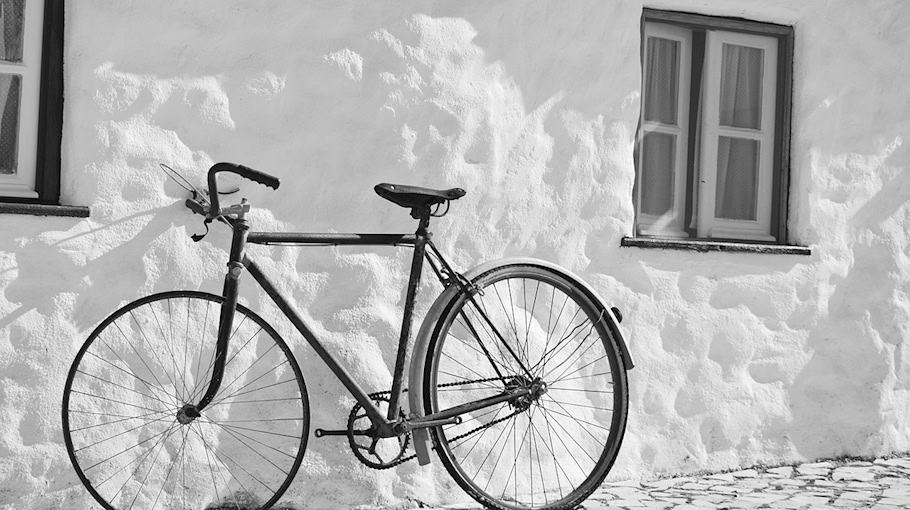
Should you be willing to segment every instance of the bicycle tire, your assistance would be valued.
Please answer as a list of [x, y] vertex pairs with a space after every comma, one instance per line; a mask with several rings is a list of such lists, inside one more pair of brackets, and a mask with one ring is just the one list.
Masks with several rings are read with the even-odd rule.
[[[628, 383], [620, 347], [607, 324], [606, 311], [570, 277], [556, 270], [531, 264], [509, 264], [490, 269], [472, 280], [473, 291], [457, 293], [445, 308], [433, 330], [424, 367], [424, 403], [426, 415], [503, 392], [505, 386], [534, 388], [535, 376], [547, 384], [543, 393], [533, 398], [502, 403], [464, 415], [462, 423], [431, 428], [431, 439], [444, 467], [462, 489], [485, 507], [507, 510], [522, 509], [573, 509], [599, 487], [616, 459], [624, 433], [628, 409]], [[502, 342], [511, 345], [514, 357]]]
[[82, 483], [101, 506], [109, 510], [125, 508], [268, 509], [280, 499], [297, 473], [306, 449], [310, 417], [307, 392], [299, 366], [286, 343], [266, 321], [242, 305], [237, 306], [222, 382], [218, 393], [197, 419], [184, 424], [176, 417], [184, 404], [198, 402], [208, 385], [223, 297], [196, 291], [171, 291], [148, 296], [127, 304], [105, 319], [91, 334], [79, 350], [68, 373], [63, 393], [62, 422], [67, 453]]

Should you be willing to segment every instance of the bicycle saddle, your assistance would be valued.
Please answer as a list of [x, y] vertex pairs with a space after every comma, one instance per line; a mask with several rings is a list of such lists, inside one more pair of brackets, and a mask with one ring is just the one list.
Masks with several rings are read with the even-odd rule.
[[414, 186], [385, 183], [379, 183], [374, 188], [375, 192], [381, 197], [390, 201], [400, 206], [413, 209], [423, 209], [433, 205], [440, 204], [449, 200], [455, 200], [462, 197], [466, 194], [465, 190], [458, 188], [453, 188], [446, 190], [439, 190]]

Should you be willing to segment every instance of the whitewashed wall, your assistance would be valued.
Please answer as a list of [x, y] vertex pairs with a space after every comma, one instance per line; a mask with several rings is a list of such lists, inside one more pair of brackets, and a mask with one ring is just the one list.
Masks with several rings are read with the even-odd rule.
[[[277, 175], [284, 181], [278, 193], [250, 184], [243, 193], [263, 208], [255, 214], [256, 228], [307, 231], [412, 231], [407, 212], [375, 197], [371, 185], [381, 181], [464, 187], [468, 193], [434, 229], [441, 246], [463, 268], [493, 257], [521, 254], [551, 259], [581, 274], [626, 315], [624, 326], [637, 367], [631, 374], [631, 412], [626, 440], [611, 478], [646, 478], [661, 474], [910, 449], [910, 359], [906, 350], [910, 320], [910, 153], [904, 141], [910, 130], [910, 3], [903, 1], [659, 0], [647, 6], [795, 25], [795, 75], [789, 227], [794, 242], [812, 247], [812, 256], [685, 252], [619, 247], [621, 237], [632, 232], [633, 141], [640, 107], [640, 2], [588, 0], [433, 2], [163, 1], [123, 2], [74, 0], [67, 3], [62, 201], [92, 207], [89, 220], [0, 215], [0, 505], [15, 508], [87, 508], [90, 501], [68, 464], [59, 425], [60, 397], [68, 364], [90, 330], [118, 305], [152, 292], [187, 287], [219, 292], [228, 237], [220, 230], [196, 245], [188, 237], [202, 226], [181, 207], [182, 193], [156, 169], [164, 161], [200, 180], [213, 161], [236, 161]], [[388, 385], [407, 268], [406, 251], [256, 249], [298, 304], [304, 306], [353, 372], [378, 390]], [[448, 489], [441, 467], [371, 472], [355, 462], [339, 439], [313, 440], [291, 495], [319, 507], [390, 503], [410, 496], [432, 501], [462, 498]], [[280, 328], [303, 361], [314, 413], [312, 428], [341, 426], [352, 401], [283, 321]], [[276, 313], [249, 284], [243, 298], [270, 318]]]

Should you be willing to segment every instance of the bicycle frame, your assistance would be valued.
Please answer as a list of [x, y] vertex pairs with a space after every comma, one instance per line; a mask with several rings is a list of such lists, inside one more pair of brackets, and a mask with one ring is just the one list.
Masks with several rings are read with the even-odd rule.
[[[413, 429], [460, 422], [459, 415], [527, 395], [529, 390], [520, 388], [504, 390], [502, 394], [457, 406], [437, 413], [407, 420], [399, 416], [399, 406], [402, 389], [404, 366], [413, 318], [413, 310], [428, 245], [443, 267], [442, 272], [430, 261], [436, 275], [444, 285], [450, 284], [449, 279], [458, 281], [460, 285], [465, 285], [431, 242], [431, 233], [427, 231], [429, 217], [422, 218], [415, 234], [296, 233], [262, 232], [249, 232], [249, 224], [242, 215], [231, 221], [233, 236], [223, 294], [226, 299], [222, 306], [212, 379], [205, 395], [187, 414], [194, 417], [211, 402], [219, 388], [223, 374], [230, 332], [238, 296], [239, 279], [243, 268], [247, 269], [254, 279], [291, 322], [350, 393], [364, 409], [380, 437], [393, 437]], [[312, 330], [266, 276], [255, 262], [245, 254], [246, 243], [270, 245], [275, 244], [290, 244], [302, 246], [412, 246], [414, 250], [410, 271], [388, 410], [385, 416], [368, 394], [324, 347]], [[329, 435], [341, 435], [341, 431], [324, 431]]]

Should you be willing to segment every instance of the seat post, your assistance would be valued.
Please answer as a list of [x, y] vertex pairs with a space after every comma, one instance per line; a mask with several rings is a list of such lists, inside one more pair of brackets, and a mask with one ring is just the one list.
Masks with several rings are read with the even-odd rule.
[[419, 220], [410, 274], [407, 289], [400, 335], [394, 371], [388, 411], [388, 421], [393, 422], [399, 419], [399, 403], [403, 379], [404, 365], [408, 347], [414, 306], [421, 276], [427, 241], [433, 235], [427, 231], [431, 215], [429, 207], [414, 207], [411, 211], [411, 216]]
[[412, 218], [419, 220], [418, 228], [416, 234], [419, 238], [421, 235], [425, 236], [428, 234], [427, 229], [431, 215], [429, 206], [423, 207], [415, 207], [411, 209], [411, 213]]

